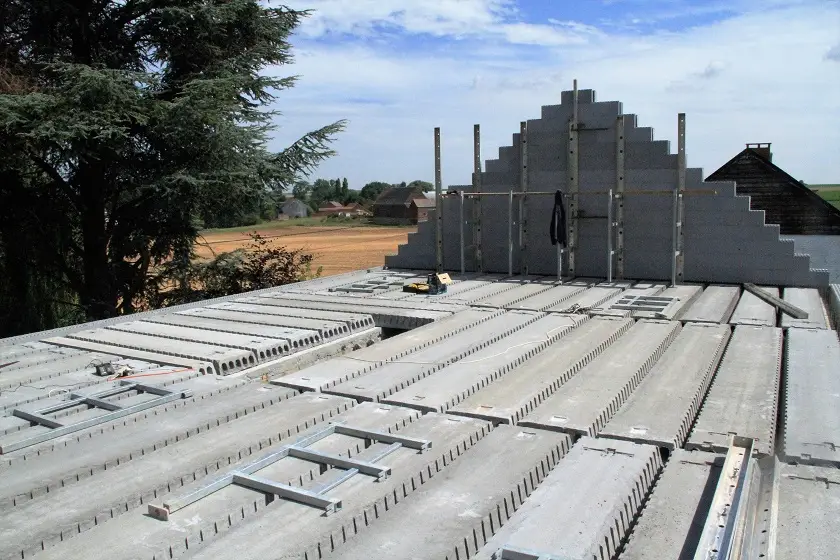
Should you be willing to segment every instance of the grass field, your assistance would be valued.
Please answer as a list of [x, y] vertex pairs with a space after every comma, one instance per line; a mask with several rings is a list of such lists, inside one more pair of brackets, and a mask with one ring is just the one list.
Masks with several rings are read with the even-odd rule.
[[309, 218], [279, 222], [272, 222], [253, 226], [202, 231], [197, 243], [196, 251], [199, 257], [209, 258], [216, 254], [247, 246], [251, 240], [248, 233], [256, 231], [265, 238], [273, 241], [276, 246], [284, 246], [289, 249], [301, 249], [314, 255], [313, 272], [322, 266], [322, 276], [332, 275], [370, 267], [383, 265], [385, 255], [396, 253], [399, 245], [407, 242], [409, 233], [416, 231], [416, 227], [375, 226], [356, 220], [340, 221]]
[[840, 184], [823, 184], [821, 185], [808, 185], [811, 189], [821, 196], [825, 200], [829, 202], [839, 209], [840, 207]]

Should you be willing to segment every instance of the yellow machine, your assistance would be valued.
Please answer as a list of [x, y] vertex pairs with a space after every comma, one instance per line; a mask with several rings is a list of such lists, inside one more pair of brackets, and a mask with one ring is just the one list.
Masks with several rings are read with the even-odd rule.
[[446, 293], [447, 287], [452, 281], [448, 274], [433, 274], [428, 275], [426, 283], [413, 283], [403, 286], [403, 292], [406, 292], [429, 295], [436, 295]]

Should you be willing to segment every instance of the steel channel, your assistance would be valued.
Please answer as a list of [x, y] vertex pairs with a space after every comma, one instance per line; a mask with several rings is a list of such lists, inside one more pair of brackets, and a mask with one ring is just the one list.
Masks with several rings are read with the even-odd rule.
[[409, 448], [423, 451], [432, 447], [432, 441], [386, 433], [367, 430], [341, 425], [335, 425], [335, 433], [345, 435], [377, 441], [390, 444], [399, 443], [403, 446]]
[[578, 134], [579, 108], [577, 79], [573, 83], [573, 114], [572, 121], [569, 125], [569, 156], [568, 160], [569, 182], [569, 188], [568, 237], [569, 260], [568, 258], [568, 274], [574, 277], [576, 268], [577, 232], [578, 209], [579, 177], [579, 139]]
[[435, 224], [435, 231], [436, 271], [439, 273], [443, 272], [443, 220], [442, 216], [443, 208], [442, 188], [441, 165], [441, 146], [440, 127], [435, 127], [434, 133], [435, 183], [435, 191], [436, 195], [435, 204], [436, 209]]
[[613, 195], [612, 189], [611, 188], [608, 195], [607, 214], [607, 269], [608, 273], [607, 278], [607, 282], [612, 282], [613, 268], [613, 221], [612, 217]]
[[616, 135], [616, 198], [618, 202], [616, 223], [616, 243], [617, 257], [616, 266], [618, 279], [624, 279], [624, 253], [625, 249], [624, 238], [624, 209], [625, 177], [625, 120], [623, 114], [617, 118]]
[[6, 453], [43, 442], [110, 421], [170, 402], [185, 397], [189, 393], [175, 392], [168, 395], [139, 404], [124, 408], [93, 418], [78, 423], [67, 425], [60, 425], [51, 431], [6, 445], [0, 446], [0, 454]]
[[678, 229], [676, 255], [677, 263], [676, 280], [682, 283], [684, 270], [684, 195], [686, 188], [687, 167], [686, 154], [686, 117], [685, 113], [678, 113], [678, 175], [677, 218]]
[[513, 214], [513, 191], [509, 191], [508, 210], [508, 276], [513, 276], [513, 234], [512, 230]]
[[290, 446], [288, 449], [289, 456], [301, 459], [333, 466], [345, 469], [356, 469], [360, 472], [367, 475], [374, 476], [381, 479], [389, 476], [391, 471], [390, 467], [376, 465], [372, 463], [353, 459], [340, 457], [316, 451], [308, 450], [298, 446]]
[[519, 210], [520, 218], [519, 227], [520, 275], [529, 275], [528, 256], [528, 185], [529, 181], [528, 170], [528, 146], [527, 142], [528, 132], [527, 120], [520, 123], [520, 191], [522, 195], [519, 206]]
[[678, 222], [678, 189], [674, 189], [673, 193], [672, 214], [672, 265], [670, 286], [672, 287], [676, 285], [677, 270], [677, 260], [678, 252], [677, 254]]
[[[474, 268], [479, 273], [483, 271], [482, 234], [481, 220], [482, 216], [481, 205], [481, 197], [476, 197], [473, 202], [473, 241], [475, 253], [475, 263]], [[480, 125], [476, 124], [474, 127], [474, 157], [473, 188], [474, 192], [480, 193], [482, 188], [480, 144]]]
[[277, 495], [283, 498], [309, 505], [328, 511], [335, 511], [341, 508], [341, 500], [333, 498], [326, 498], [316, 493], [304, 489], [283, 484], [256, 476], [239, 473], [235, 473], [231, 475], [232, 483], [241, 486], [268, 493]]
[[464, 197], [463, 192], [460, 192], [459, 201], [459, 223], [460, 245], [460, 270], [462, 275], [465, 274], [465, 241], [464, 234], [465, 219], [464, 212]]

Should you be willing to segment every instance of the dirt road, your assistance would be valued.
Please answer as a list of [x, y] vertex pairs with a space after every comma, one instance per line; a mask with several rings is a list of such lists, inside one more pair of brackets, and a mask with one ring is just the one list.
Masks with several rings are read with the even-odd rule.
[[[276, 246], [284, 246], [290, 249], [301, 249], [314, 255], [313, 271], [323, 266], [322, 277], [364, 268], [383, 265], [385, 255], [397, 253], [398, 245], [406, 243], [408, 234], [417, 229], [401, 227], [303, 227], [299, 226], [268, 230], [262, 230], [256, 226], [261, 235], [274, 241]], [[196, 251], [200, 257], [207, 258], [211, 257], [213, 252], [218, 253], [229, 251], [248, 245], [250, 240], [246, 232], [233, 232], [217, 231], [205, 234], [197, 242], [205, 244], [197, 246]]]

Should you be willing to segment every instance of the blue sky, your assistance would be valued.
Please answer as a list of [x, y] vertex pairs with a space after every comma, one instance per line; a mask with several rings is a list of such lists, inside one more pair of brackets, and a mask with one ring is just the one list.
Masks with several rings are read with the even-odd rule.
[[840, 2], [833, 0], [286, 0], [292, 8], [314, 10], [294, 35], [295, 64], [271, 70], [276, 74], [301, 76], [295, 88], [278, 95], [277, 107], [282, 113], [271, 147], [280, 150], [306, 131], [343, 118], [350, 124], [335, 144], [338, 155], [323, 164], [313, 177], [347, 177], [353, 189], [373, 180], [396, 182], [433, 179], [433, 127], [441, 126], [444, 184], [468, 183], [472, 166], [472, 124], [482, 124], [482, 158], [496, 158], [498, 147], [509, 144], [520, 121], [540, 116], [540, 106], [555, 103], [576, 77], [581, 88], [595, 88], [599, 101], [622, 100], [625, 112], [638, 114], [639, 126], [654, 126], [656, 139], [671, 140], [675, 150], [676, 114], [686, 112], [688, 165], [712, 172], [751, 142], [773, 142], [774, 162], [808, 183], [840, 183]]

